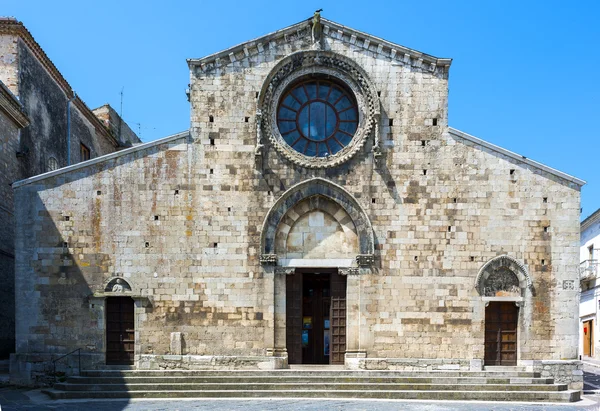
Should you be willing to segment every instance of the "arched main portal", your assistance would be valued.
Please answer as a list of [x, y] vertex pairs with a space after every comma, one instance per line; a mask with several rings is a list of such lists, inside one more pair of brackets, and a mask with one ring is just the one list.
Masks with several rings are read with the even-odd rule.
[[[355, 198], [341, 187], [322, 178], [315, 178], [296, 185], [285, 192], [268, 213], [263, 226], [261, 241], [261, 262], [267, 266], [274, 266], [276, 299], [286, 303], [277, 308], [285, 319], [284, 327], [275, 327], [275, 345], [285, 349], [290, 364], [344, 364], [350, 335], [357, 334], [358, 323], [347, 310], [347, 293], [355, 292], [359, 285], [358, 276], [360, 267], [367, 267], [373, 263], [374, 239], [370, 221]], [[355, 279], [348, 278], [348, 274]]]

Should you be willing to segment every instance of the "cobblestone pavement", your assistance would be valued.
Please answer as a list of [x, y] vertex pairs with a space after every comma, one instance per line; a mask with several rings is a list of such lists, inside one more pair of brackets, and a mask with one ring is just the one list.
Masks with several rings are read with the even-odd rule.
[[584, 367], [585, 389], [589, 394], [584, 396], [584, 400], [574, 404], [547, 404], [503, 403], [430, 401], [378, 400], [302, 399], [187, 399], [165, 400], [68, 400], [56, 401], [50, 399], [38, 390], [21, 389], [12, 387], [0, 387], [0, 411], [32, 410], [39, 411], [51, 410], [58, 411], [128, 411], [167, 410], [171, 411], [195, 410], [260, 411], [264, 410], [283, 411], [301, 411], [316, 410], [339, 411], [390, 411], [403, 410], [426, 411], [448, 411], [452, 410], [463, 411], [536, 411], [540, 410], [549, 411], [583, 410], [600, 411], [600, 383], [600, 367]]

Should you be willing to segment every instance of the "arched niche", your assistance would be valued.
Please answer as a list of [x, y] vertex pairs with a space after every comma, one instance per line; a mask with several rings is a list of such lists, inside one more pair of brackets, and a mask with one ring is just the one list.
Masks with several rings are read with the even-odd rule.
[[116, 277], [110, 279], [106, 284], [104, 288], [104, 292], [117, 293], [132, 292], [132, 287], [127, 281], [120, 277]]
[[346, 230], [348, 238], [352, 238], [350, 232], [354, 232], [356, 237], [355, 257], [359, 265], [364, 266], [373, 264], [374, 246], [373, 230], [369, 218], [354, 197], [343, 188], [329, 181], [319, 178], [313, 178], [296, 185], [287, 190], [278, 200], [269, 211], [264, 221], [261, 233], [261, 262], [266, 263], [276, 263], [279, 256], [277, 252], [283, 248], [276, 247], [278, 232], [280, 239], [278, 245], [282, 246], [282, 236], [290, 231], [300, 217], [295, 215], [299, 212], [305, 213], [319, 209], [324, 212], [341, 226], [341, 230]]
[[291, 208], [282, 219], [278, 227], [275, 239], [275, 252], [279, 258], [288, 260], [299, 259], [347, 259], [354, 260], [358, 252], [358, 234], [353, 221], [343, 207], [326, 197], [316, 195], [301, 201]]
[[477, 276], [475, 286], [481, 297], [488, 298], [519, 299], [525, 297], [526, 290], [532, 288], [532, 281], [524, 265], [514, 258], [507, 255], [502, 255], [492, 259], [482, 266]]

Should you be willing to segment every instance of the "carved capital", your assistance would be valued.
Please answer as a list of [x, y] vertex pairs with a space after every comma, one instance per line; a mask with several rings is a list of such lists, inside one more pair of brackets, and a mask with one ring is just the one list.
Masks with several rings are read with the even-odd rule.
[[266, 265], [273, 265], [277, 264], [278, 258], [276, 254], [261, 254], [260, 259], [260, 263]]
[[370, 254], [360, 254], [356, 256], [356, 260], [359, 267], [368, 267], [373, 265], [375, 261], [374, 255]]
[[275, 274], [278, 275], [293, 275], [295, 272], [295, 268], [293, 267], [282, 267], [278, 266], [276, 267], [275, 268]]
[[358, 275], [359, 273], [359, 268], [355, 267], [346, 267], [344, 268], [338, 268], [338, 274], [343, 276], [352, 275]]

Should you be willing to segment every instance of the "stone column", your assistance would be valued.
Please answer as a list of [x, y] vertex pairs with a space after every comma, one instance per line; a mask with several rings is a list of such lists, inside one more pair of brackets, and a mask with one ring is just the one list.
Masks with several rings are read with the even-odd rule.
[[[346, 299], [347, 317], [345, 367], [351, 369], [359, 369], [359, 360], [366, 357], [366, 352], [361, 345], [361, 312], [364, 308], [361, 299], [361, 281], [360, 270], [356, 268], [347, 270], [347, 282]], [[344, 271], [340, 269], [340, 274]]]

